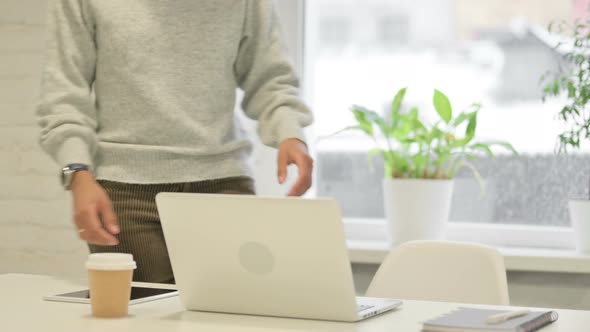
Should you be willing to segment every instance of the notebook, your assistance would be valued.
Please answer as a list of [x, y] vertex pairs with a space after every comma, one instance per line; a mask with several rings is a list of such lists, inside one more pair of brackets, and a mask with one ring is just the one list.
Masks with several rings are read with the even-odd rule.
[[470, 308], [459, 308], [446, 314], [423, 323], [423, 332], [529, 332], [536, 331], [549, 324], [557, 320], [558, 314], [553, 311], [532, 311], [523, 316], [514, 318], [498, 324], [489, 324], [485, 322], [489, 316], [507, 312], [506, 310], [493, 310]]

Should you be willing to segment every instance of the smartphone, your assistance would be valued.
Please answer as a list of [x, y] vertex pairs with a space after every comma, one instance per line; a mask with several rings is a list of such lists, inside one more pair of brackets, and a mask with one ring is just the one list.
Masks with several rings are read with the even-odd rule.
[[[178, 291], [174, 289], [152, 288], [132, 286], [131, 290], [130, 301], [130, 305], [176, 296], [178, 295]], [[81, 290], [67, 293], [48, 296], [43, 297], [44, 300], [51, 301], [81, 303], [90, 303], [90, 298], [89, 289]]]

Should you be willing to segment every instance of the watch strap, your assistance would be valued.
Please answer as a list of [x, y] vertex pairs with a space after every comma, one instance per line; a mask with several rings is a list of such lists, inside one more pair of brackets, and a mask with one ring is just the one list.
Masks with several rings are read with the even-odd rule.
[[61, 178], [63, 187], [67, 190], [69, 191], [72, 180], [74, 173], [78, 172], [79, 171], [88, 171], [92, 172], [92, 167], [86, 164], [74, 163], [75, 164], [70, 164], [62, 168]]

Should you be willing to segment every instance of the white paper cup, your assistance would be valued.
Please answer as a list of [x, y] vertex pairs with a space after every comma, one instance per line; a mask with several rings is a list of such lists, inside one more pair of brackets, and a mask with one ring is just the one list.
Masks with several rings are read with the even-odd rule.
[[100, 253], [96, 254], [90, 254], [86, 263], [86, 267], [88, 271], [91, 307], [93, 316], [103, 318], [119, 318], [128, 316], [128, 308], [130, 299], [131, 285], [133, 271], [136, 267], [136, 263], [131, 254], [109, 253]]

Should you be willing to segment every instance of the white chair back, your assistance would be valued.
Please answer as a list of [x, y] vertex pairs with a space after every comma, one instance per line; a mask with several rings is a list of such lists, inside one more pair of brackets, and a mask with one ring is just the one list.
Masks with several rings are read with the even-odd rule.
[[401, 245], [390, 252], [379, 268], [367, 291], [366, 296], [414, 300], [442, 301], [449, 302], [500, 305], [509, 305], [509, 298], [505, 267], [503, 257], [497, 250], [483, 245], [475, 244], [435, 241], [412, 241]]

